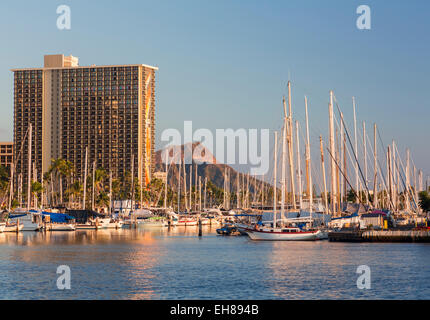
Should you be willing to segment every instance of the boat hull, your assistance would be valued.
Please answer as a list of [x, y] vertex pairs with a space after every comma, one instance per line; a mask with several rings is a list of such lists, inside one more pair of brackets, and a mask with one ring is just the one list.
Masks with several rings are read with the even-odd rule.
[[76, 230], [97, 230], [97, 226], [96, 225], [88, 224], [77, 224], [75, 227]]
[[37, 231], [41, 229], [42, 227], [42, 223], [38, 222], [35, 222], [35, 220], [32, 214], [27, 214], [27, 215], [16, 217], [18, 218], [11, 218], [10, 221], [11, 222], [15, 224], [18, 222], [24, 226], [21, 231]]
[[139, 223], [139, 226], [145, 228], [154, 228], [163, 227], [165, 226], [165, 222], [163, 221], [158, 221], [154, 222], [145, 222]]
[[24, 226], [24, 224], [20, 224], [18, 228], [16, 225], [8, 226], [6, 225], [3, 232], [19, 232], [23, 230]]
[[123, 224], [123, 221], [117, 221], [113, 222], [110, 222], [107, 226], [108, 229], [118, 229], [122, 228]]
[[75, 231], [76, 229], [75, 225], [71, 224], [51, 224], [47, 226], [47, 230], [52, 231]]
[[198, 222], [194, 220], [190, 220], [184, 221], [185, 220], [180, 220], [179, 222], [178, 220], [177, 226], [195, 226], [199, 223]]
[[319, 230], [314, 231], [292, 232], [278, 232], [262, 231], [246, 229], [246, 233], [247, 233], [251, 240], [262, 241], [311, 241], [322, 240], [321, 235], [322, 237], [322, 232]]

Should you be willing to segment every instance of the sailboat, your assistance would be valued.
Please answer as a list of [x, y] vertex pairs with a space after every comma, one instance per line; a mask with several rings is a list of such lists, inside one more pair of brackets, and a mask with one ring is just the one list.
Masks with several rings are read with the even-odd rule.
[[325, 238], [321, 230], [313, 230], [305, 231], [297, 227], [286, 227], [282, 228], [264, 227], [261, 228], [257, 225], [255, 229], [251, 230], [247, 229], [246, 232], [252, 241], [253, 240], [280, 241], [309, 241], [320, 240]]
[[[252, 227], [242, 227], [242, 231], [246, 233], [250, 238], [251, 240], [270, 241], [309, 241], [320, 240], [326, 238], [325, 233], [318, 229], [314, 229], [310, 228], [305, 230], [297, 226], [295, 222], [289, 220], [292, 219], [283, 219], [285, 202], [284, 194], [281, 201], [281, 219], [277, 218], [276, 192], [274, 192], [274, 203], [273, 222], [267, 223], [262, 223], [261, 221]], [[277, 136], [277, 132], [275, 132], [275, 162], [274, 179], [276, 182]], [[285, 147], [285, 139], [286, 135], [284, 133], [283, 140], [283, 144]], [[283, 191], [285, 186], [285, 179], [283, 179]], [[284, 146], [284, 153], [286, 149]]]
[[[288, 82], [288, 91], [289, 113], [288, 115], [284, 98], [284, 119], [282, 139], [282, 175], [281, 179], [282, 183], [282, 190], [280, 220], [277, 216], [277, 205], [276, 192], [274, 192], [273, 222], [267, 223], [262, 223], [261, 221], [250, 228], [243, 229], [252, 240], [279, 241], [306, 241], [320, 240], [326, 238], [326, 234], [320, 230], [312, 228], [313, 222], [312, 215], [307, 228], [298, 227], [303, 225], [289, 219], [284, 219], [285, 211], [286, 180], [285, 178], [286, 170], [287, 148], [287, 136], [288, 134], [289, 145], [290, 173], [292, 182], [293, 178], [294, 165], [292, 159], [292, 130], [291, 91], [290, 82]], [[275, 132], [274, 165], [274, 187], [276, 190], [277, 180], [276, 174], [277, 166], [277, 132]], [[293, 206], [295, 210], [294, 186], [292, 191], [293, 199]], [[306, 107], [306, 115], [307, 113], [307, 104], [305, 99]], [[312, 202], [312, 197], [309, 198]], [[309, 151], [307, 149], [307, 156]]]

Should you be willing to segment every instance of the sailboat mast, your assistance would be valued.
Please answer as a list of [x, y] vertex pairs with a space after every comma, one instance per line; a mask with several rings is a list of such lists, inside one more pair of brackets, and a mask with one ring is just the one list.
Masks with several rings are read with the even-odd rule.
[[91, 200], [92, 206], [92, 211], [94, 211], [95, 199], [95, 161], [93, 161], [93, 165], [92, 168], [93, 166], [92, 175], [92, 202]]
[[[334, 125], [333, 102], [333, 91], [330, 91], [329, 115], [329, 131], [330, 149], [330, 153], [335, 156], [335, 148]], [[335, 215], [336, 213], [336, 204], [337, 200], [336, 189], [337, 191], [336, 184], [336, 168], [335, 161], [334, 157], [331, 157], [331, 194], [332, 214]]]
[[308, 107], [307, 98], [305, 95], [305, 107], [306, 129], [306, 165], [307, 187], [307, 194], [309, 198], [309, 209], [312, 214], [313, 208], [313, 194], [312, 179], [311, 166], [310, 145], [309, 125], [308, 112]]
[[327, 214], [329, 213], [328, 198], [327, 191], [326, 174], [324, 160], [324, 153], [322, 137], [320, 135], [320, 145], [321, 161], [321, 165], [323, 177], [324, 194], [325, 208], [325, 213]]
[[30, 209], [31, 203], [31, 170], [32, 150], [32, 125], [30, 122], [29, 126], [28, 145], [28, 159], [27, 186], [27, 211], [31, 210]]
[[[353, 104], [353, 108], [354, 128], [354, 150], [356, 157], [357, 155], [358, 147], [357, 138], [357, 134], [356, 115], [356, 110], [355, 97], [352, 97]], [[357, 205], [359, 202], [359, 197], [360, 193], [359, 184], [358, 165], [358, 163], [359, 162], [355, 161], [355, 174], [356, 190], [357, 194], [356, 201]]]
[[84, 211], [86, 207], [86, 186], [88, 163], [88, 147], [86, 147], [85, 152], [85, 156], [84, 173], [84, 191], [82, 207]]
[[198, 189], [198, 165], [196, 162], [195, 167], [195, 188], [194, 201], [195, 209], [197, 212], [197, 208], [198, 202], [197, 204], [197, 199], [198, 193], [197, 195]]
[[112, 172], [110, 169], [109, 176], [109, 215], [113, 214], [112, 213]]
[[[337, 193], [336, 191], [337, 198], [337, 202], [339, 205], [337, 206], [337, 210], [338, 216], [341, 216], [341, 208], [340, 203], [341, 205], [340, 191], [340, 187], [339, 189], [341, 177], [340, 171], [340, 167], [338, 164], [336, 167], [336, 181]], [[336, 140], [335, 149], [335, 158], [336, 163], [339, 163], [340, 161], [340, 157], [339, 152], [340, 154], [339, 147], [339, 137], [338, 130], [336, 127], [335, 134]]]
[[206, 207], [207, 199], [207, 177], [205, 177], [204, 186], [204, 201], [203, 208], [204, 210], [207, 206]]
[[224, 171], [223, 188], [223, 208], [226, 209], [226, 169], [227, 171], [226, 167], [224, 167]]
[[278, 137], [278, 133], [276, 130], [274, 133], [275, 135], [274, 140], [275, 138], [274, 145], [274, 174], [273, 193], [273, 228], [277, 227], [276, 226], [276, 221], [277, 201], [277, 149]]
[[181, 158], [181, 154], [179, 154], [178, 174], [178, 214], [180, 211], [181, 193], [181, 165], [182, 163]]
[[298, 168], [297, 175], [298, 183], [299, 203], [299, 209], [300, 211], [303, 207], [302, 187], [301, 166], [300, 147], [299, 140], [299, 123], [300, 122], [296, 121], [296, 139], [297, 159], [297, 170]]
[[199, 185], [199, 210], [201, 213], [202, 209], [202, 192], [201, 194], [202, 189], [201, 176], [199, 176], [199, 181], [198, 179]]
[[165, 162], [165, 183], [164, 188], [165, 190], [164, 195], [165, 193], [164, 200], [164, 208], [167, 208], [167, 191], [168, 173], [168, 155], [169, 151], [167, 150], [166, 149]]
[[184, 189], [184, 200], [185, 210], [188, 211], [188, 207], [187, 192], [187, 181], [186, 177], [185, 158], [184, 156], [184, 160], [182, 164], [183, 173]]
[[192, 208], [192, 184], [193, 168], [193, 161], [190, 166], [189, 175], [189, 209], [191, 212]]
[[[417, 176], [416, 171], [417, 171], [415, 166], [415, 164], [413, 168], [414, 180], [414, 200], [415, 204], [418, 204], [417, 203], [418, 199], [417, 182]], [[416, 205], [417, 210], [418, 212], [418, 206]]]
[[[367, 145], [366, 132], [366, 128], [365, 121], [363, 121], [363, 138], [364, 164], [364, 170], [365, 180], [366, 190], [367, 188], [368, 181], [367, 162]], [[369, 201], [368, 192], [365, 192], [365, 196], [366, 204], [367, 206], [369, 203]]]
[[406, 167], [406, 174], [405, 172], [406, 177], [406, 181], [405, 200], [405, 207], [407, 212], [409, 213], [410, 211], [409, 191], [410, 189], [410, 160], [409, 149], [407, 149], [406, 154], [407, 152]]
[[246, 208], [247, 208], [251, 207], [249, 205], [249, 182], [250, 184], [249, 178], [250, 180], [249, 176], [249, 172], [247, 175], [246, 195]]
[[139, 179], [140, 181], [140, 209], [144, 208], [143, 207], [143, 188], [147, 186], [144, 185], [145, 183], [143, 179], [143, 157], [144, 156], [140, 155], [140, 162], [139, 160], [140, 167], [140, 171], [139, 169], [140, 175]]
[[22, 207], [22, 183], [23, 185], [22, 173], [19, 173], [18, 178], [18, 197], [19, 207]]
[[[282, 154], [281, 181], [282, 185], [281, 204], [281, 219], [283, 219], [284, 218], [285, 206], [286, 184], [285, 178], [286, 164], [286, 145], [287, 125], [287, 116], [285, 113], [284, 122], [282, 140]], [[285, 98], [284, 101], [284, 111], [286, 111], [285, 104]]]
[[[344, 147], [345, 147], [344, 140], [344, 129], [343, 114], [341, 111], [340, 115], [341, 119], [340, 124], [340, 142], [339, 140], [340, 148], [340, 160], [339, 162], [341, 171], [344, 172], [344, 154], [345, 156]], [[340, 184], [340, 188], [339, 186], [340, 194], [340, 203], [341, 205], [344, 200], [344, 195], [345, 197], [344, 188], [345, 180], [343, 176], [339, 176]]]
[[395, 143], [393, 139], [392, 146], [392, 165], [393, 185], [393, 198], [394, 210], [397, 211], [398, 209], [398, 190], [399, 190], [397, 186], [398, 186], [398, 177], [397, 173], [398, 173], [397, 167]]
[[393, 211], [395, 210], [394, 206], [393, 195], [393, 178], [392, 163], [391, 148], [389, 145], [387, 148], [388, 170], [388, 179], [389, 185], [388, 183], [389, 192], [389, 196], [390, 202], [389, 202], [391, 206]]
[[237, 173], [236, 176], [236, 185], [237, 191], [236, 189], [237, 205], [237, 209], [241, 208], [240, 207], [240, 194], [239, 177], [239, 173]]
[[134, 179], [134, 154], [132, 154], [131, 165], [131, 208], [132, 212], [133, 212], [135, 208], [134, 204], [135, 196]]
[[290, 171], [291, 189], [293, 209], [296, 210], [295, 179], [294, 174], [295, 168], [294, 164], [293, 145], [293, 131], [292, 112], [292, 108], [291, 87], [291, 83], [292, 82], [288, 81], [288, 103], [289, 107], [288, 122], [288, 149], [289, 163]]
[[374, 197], [373, 206], [376, 208], [378, 205], [378, 172], [377, 167], [378, 169], [377, 162], [377, 138], [376, 140], [377, 131], [376, 122], [374, 125]]

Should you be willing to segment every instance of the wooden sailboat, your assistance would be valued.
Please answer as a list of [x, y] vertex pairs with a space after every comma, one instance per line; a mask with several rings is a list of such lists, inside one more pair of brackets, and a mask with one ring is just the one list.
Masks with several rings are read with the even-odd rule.
[[[277, 147], [275, 142], [275, 161], [274, 165], [275, 171], [275, 177], [274, 186], [275, 190], [274, 195], [274, 203], [273, 222], [269, 223], [258, 223], [251, 227], [244, 230], [250, 238], [251, 240], [264, 241], [311, 241], [325, 239], [325, 235], [321, 230], [309, 228], [310, 229], [305, 230], [298, 227], [293, 219], [284, 219], [285, 207], [285, 202], [286, 180], [285, 178], [286, 170], [285, 166], [287, 154], [286, 146], [287, 138], [287, 126], [290, 120], [287, 116], [284, 103], [284, 123], [282, 139], [282, 175], [281, 179], [282, 183], [281, 208], [281, 219], [277, 218], [276, 189], [277, 182], [276, 177], [277, 158], [276, 151]], [[293, 195], [293, 200], [295, 203], [295, 198]], [[294, 204], [292, 208], [296, 208]], [[275, 141], [276, 139], [276, 132], [275, 134]]]

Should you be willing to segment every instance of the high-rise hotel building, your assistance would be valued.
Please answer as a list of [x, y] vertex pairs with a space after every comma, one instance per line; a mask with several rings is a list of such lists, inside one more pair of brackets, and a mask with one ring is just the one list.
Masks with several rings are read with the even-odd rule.
[[88, 146], [88, 169], [95, 162], [97, 168], [103, 168], [112, 173], [114, 177], [124, 177], [126, 173], [131, 171], [133, 158], [135, 176], [146, 184], [150, 181], [154, 166], [155, 125], [154, 120], [155, 92], [155, 72], [158, 68], [140, 64], [131, 65], [91, 66], [79, 66], [77, 57], [60, 55], [45, 55], [43, 68], [13, 69], [14, 75], [14, 156], [16, 163], [16, 174], [22, 173], [24, 182], [27, 176], [28, 158], [28, 145], [26, 135], [30, 122], [32, 126], [32, 162], [39, 181], [50, 166], [51, 160], [60, 158], [70, 161], [74, 164], [78, 177], [83, 176], [85, 161], [85, 151]]

